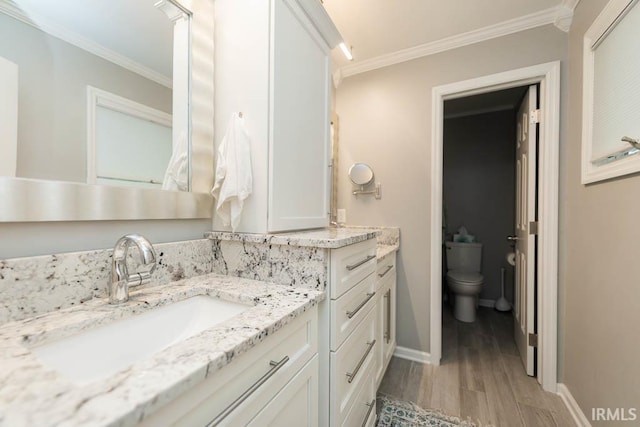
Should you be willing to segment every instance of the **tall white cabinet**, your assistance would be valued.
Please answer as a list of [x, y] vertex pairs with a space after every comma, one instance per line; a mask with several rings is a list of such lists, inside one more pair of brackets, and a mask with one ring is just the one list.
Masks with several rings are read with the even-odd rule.
[[[253, 193], [245, 203], [242, 219], [238, 232], [260, 233], [315, 228], [328, 226], [331, 184], [330, 153], [330, 50], [342, 40], [319, 0], [215, 0], [215, 139], [217, 147], [222, 140], [233, 112], [241, 112], [251, 140], [253, 184]], [[214, 230], [226, 230], [218, 219], [214, 219]]]

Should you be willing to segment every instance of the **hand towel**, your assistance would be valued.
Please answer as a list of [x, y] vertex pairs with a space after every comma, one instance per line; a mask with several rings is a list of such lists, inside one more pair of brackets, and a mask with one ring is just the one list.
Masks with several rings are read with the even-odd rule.
[[244, 120], [238, 113], [234, 113], [228, 124], [226, 133], [218, 149], [215, 177], [215, 183], [211, 193], [216, 200], [216, 213], [221, 219], [225, 226], [230, 226], [234, 232], [240, 222], [244, 201], [252, 192], [251, 147], [251, 142], [244, 126]]
[[163, 181], [162, 190], [178, 191], [189, 191], [188, 172], [189, 163], [188, 152], [188, 139], [183, 131], [179, 136], [177, 141], [173, 148], [173, 152], [168, 164]]

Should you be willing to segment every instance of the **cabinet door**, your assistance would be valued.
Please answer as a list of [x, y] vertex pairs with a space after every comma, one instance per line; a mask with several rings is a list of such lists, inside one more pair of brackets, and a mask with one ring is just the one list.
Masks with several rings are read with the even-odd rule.
[[386, 308], [385, 318], [386, 320], [386, 330], [384, 334], [383, 349], [384, 353], [383, 358], [385, 370], [392, 356], [396, 346], [396, 277], [392, 276], [389, 280], [388, 284], [385, 285], [385, 294], [387, 297], [385, 302]]
[[268, 227], [270, 232], [323, 227], [328, 225], [330, 186], [330, 141], [329, 137], [330, 121], [329, 113], [330, 109], [330, 62], [329, 49], [295, 0], [273, 0], [272, 23], [270, 86], [271, 115], [270, 119], [269, 188]]
[[375, 382], [376, 386], [379, 386], [385, 372], [386, 365], [384, 361], [384, 357], [385, 353], [384, 348], [384, 343], [386, 323], [386, 309], [387, 311], [386, 287], [383, 286], [377, 290], [376, 301], [376, 305], [374, 309], [376, 313], [376, 340], [381, 344], [377, 347], [375, 356], [376, 360], [375, 371]]
[[318, 356], [316, 355], [257, 415], [248, 425], [257, 427], [270, 426], [284, 427], [317, 426], [318, 422]]
[[[316, 361], [310, 368], [310, 361], [317, 357], [317, 338], [318, 324], [317, 309], [314, 307], [288, 325], [273, 334], [255, 347], [240, 355], [227, 366], [207, 378], [145, 418], [137, 427], [192, 426], [203, 426], [215, 420], [223, 427], [242, 425], [246, 425], [282, 391], [284, 391], [298, 374], [303, 371], [312, 376], [310, 369], [318, 370]], [[307, 385], [317, 387], [317, 380], [315, 379]], [[317, 389], [308, 392], [312, 394], [317, 401]], [[228, 414], [227, 408], [236, 408]], [[317, 379], [317, 371], [313, 376]]]

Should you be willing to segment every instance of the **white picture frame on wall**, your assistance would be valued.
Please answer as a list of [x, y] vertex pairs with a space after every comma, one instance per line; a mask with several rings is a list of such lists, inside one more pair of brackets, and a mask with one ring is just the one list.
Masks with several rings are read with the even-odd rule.
[[640, 0], [610, 0], [584, 36], [583, 55], [583, 113], [582, 156], [582, 183], [587, 184], [635, 173], [640, 172], [640, 150], [630, 143], [622, 140], [625, 137], [640, 141], [640, 58], [637, 54], [640, 50], [640, 39], [637, 35], [640, 21]]

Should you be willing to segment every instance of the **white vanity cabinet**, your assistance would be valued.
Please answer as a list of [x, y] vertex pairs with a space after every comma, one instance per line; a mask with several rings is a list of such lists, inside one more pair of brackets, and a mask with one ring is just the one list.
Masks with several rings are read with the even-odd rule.
[[376, 239], [371, 239], [340, 248], [330, 250], [328, 294], [330, 298], [324, 301], [320, 316], [321, 321], [320, 354], [320, 426], [349, 426], [372, 425], [375, 421], [375, 398], [376, 390], [375, 377], [377, 370], [377, 352], [381, 345], [377, 332], [376, 262]]
[[392, 252], [379, 261], [376, 272], [377, 316], [376, 320], [377, 332], [377, 338], [381, 344], [378, 348], [376, 356], [378, 361], [376, 376], [376, 385], [379, 386], [396, 346], [396, 253]]
[[[342, 39], [319, 0], [215, 0], [215, 143], [219, 145], [226, 131], [232, 112], [242, 112], [243, 120], [251, 141], [253, 192], [245, 203], [238, 232], [261, 233], [324, 227], [328, 225], [331, 184], [330, 151], [330, 89], [331, 79], [330, 52]], [[214, 230], [227, 229], [215, 218]]]
[[144, 419], [140, 426], [234, 426], [241, 425], [264, 426], [318, 426], [318, 312], [315, 307], [265, 340], [181, 396]]

